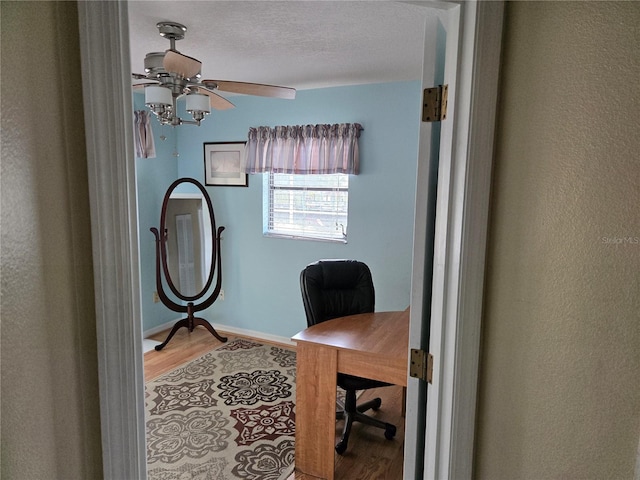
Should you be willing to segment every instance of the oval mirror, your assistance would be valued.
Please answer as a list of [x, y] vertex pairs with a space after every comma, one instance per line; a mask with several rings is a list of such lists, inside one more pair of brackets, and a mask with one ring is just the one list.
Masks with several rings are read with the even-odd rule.
[[160, 232], [164, 232], [165, 241], [161, 243], [162, 266], [167, 284], [173, 293], [179, 298], [185, 301], [194, 301], [204, 296], [212, 283], [215, 266], [215, 233], [216, 229], [213, 208], [209, 195], [200, 183], [190, 178], [182, 178], [171, 184], [165, 195], [161, 211]]

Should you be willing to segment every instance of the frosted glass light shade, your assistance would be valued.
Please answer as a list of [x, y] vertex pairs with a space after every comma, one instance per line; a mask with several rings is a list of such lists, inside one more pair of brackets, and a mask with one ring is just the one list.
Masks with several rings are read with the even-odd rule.
[[197, 111], [209, 113], [210, 111], [210, 106], [209, 97], [205, 95], [199, 94], [190, 94], [186, 96], [186, 110], [191, 113], [192, 112]]
[[172, 97], [171, 90], [165, 87], [157, 86], [147, 86], [145, 89], [145, 104], [150, 105], [172, 105]]

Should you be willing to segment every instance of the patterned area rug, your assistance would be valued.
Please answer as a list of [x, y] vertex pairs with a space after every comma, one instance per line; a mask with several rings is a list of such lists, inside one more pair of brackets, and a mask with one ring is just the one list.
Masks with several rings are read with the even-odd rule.
[[285, 480], [293, 471], [294, 456], [296, 351], [280, 347], [266, 345], [243, 339], [235, 339], [180, 367], [146, 384], [147, 458], [149, 480], [225, 480], [230, 479]]

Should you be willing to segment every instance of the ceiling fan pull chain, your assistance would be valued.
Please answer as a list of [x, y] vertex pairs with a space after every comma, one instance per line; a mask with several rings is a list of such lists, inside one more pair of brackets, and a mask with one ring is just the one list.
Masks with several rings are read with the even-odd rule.
[[180, 154], [179, 153], [177, 147], [177, 130], [176, 132], [174, 128], [174, 150], [172, 154], [173, 157], [178, 158]]

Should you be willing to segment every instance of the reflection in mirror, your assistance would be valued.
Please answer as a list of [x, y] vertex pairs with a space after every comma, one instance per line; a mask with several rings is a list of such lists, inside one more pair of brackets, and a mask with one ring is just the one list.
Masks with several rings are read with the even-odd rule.
[[169, 199], [166, 212], [167, 218], [167, 263], [170, 276], [175, 286], [182, 295], [192, 297], [202, 290], [209, 276], [211, 267], [213, 235], [212, 231], [211, 218], [206, 202], [199, 192], [192, 194], [173, 193]]
[[[211, 306], [220, 294], [222, 280], [221, 267], [220, 236], [225, 227], [220, 227], [216, 230], [215, 218], [212, 203], [206, 189], [198, 181], [191, 178], [184, 178], [174, 181], [165, 194], [160, 217], [160, 229], [150, 228], [156, 239], [156, 285], [159, 298], [170, 310], [187, 313], [187, 317], [176, 322], [166, 340], [154, 348], [161, 351], [180, 327], [187, 327], [191, 333], [196, 326], [203, 325], [217, 338], [224, 343], [227, 339], [219, 335], [207, 320], [195, 316], [194, 314]], [[164, 289], [164, 282], [181, 302], [175, 301], [168, 296]], [[212, 292], [208, 293], [212, 285], [215, 271], [217, 272], [215, 285]]]

